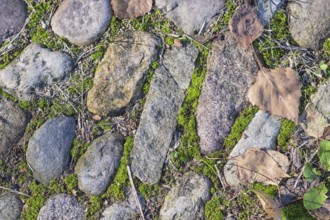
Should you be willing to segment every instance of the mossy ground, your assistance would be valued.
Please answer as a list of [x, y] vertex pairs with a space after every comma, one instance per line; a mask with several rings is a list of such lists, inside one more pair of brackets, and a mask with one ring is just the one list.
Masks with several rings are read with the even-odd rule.
[[[31, 118], [23, 138], [15, 148], [13, 158], [5, 161], [0, 161], [0, 185], [28, 194], [30, 197], [20, 196], [26, 205], [22, 213], [22, 220], [35, 220], [40, 209], [51, 195], [61, 192], [73, 195], [88, 208], [84, 216], [88, 219], [98, 219], [103, 209], [113, 203], [126, 199], [130, 186], [126, 166], [130, 164], [130, 155], [134, 142], [133, 133], [129, 133], [126, 138], [123, 155], [117, 173], [108, 189], [103, 195], [89, 197], [79, 190], [77, 177], [74, 173], [74, 166], [78, 159], [86, 150], [92, 140], [106, 132], [121, 131], [114, 124], [114, 119], [109, 117], [102, 117], [100, 121], [93, 120], [93, 115], [86, 110], [86, 93], [92, 86], [93, 75], [97, 65], [102, 58], [107, 46], [118, 33], [129, 30], [137, 30], [150, 32], [156, 34], [164, 39], [164, 44], [161, 50], [174, 44], [174, 39], [177, 38], [183, 42], [189, 41], [199, 48], [200, 54], [195, 64], [195, 68], [190, 86], [178, 117], [178, 124], [181, 135], [179, 147], [168, 155], [172, 164], [166, 164], [162, 178], [159, 184], [149, 186], [134, 178], [134, 183], [138, 191], [144, 196], [147, 201], [148, 210], [147, 217], [151, 219], [157, 219], [159, 210], [166, 194], [169, 190], [167, 186], [173, 186], [175, 177], [179, 174], [191, 170], [203, 174], [210, 178], [213, 184], [211, 191], [212, 199], [206, 203], [205, 212], [206, 219], [211, 220], [221, 219], [229, 214], [235, 214], [240, 219], [251, 219], [265, 215], [254, 194], [249, 192], [250, 189], [260, 189], [273, 196], [277, 190], [273, 187], [256, 184], [241, 187], [240, 190], [224, 189], [218, 175], [218, 170], [221, 172], [230, 151], [235, 145], [258, 109], [254, 107], [250, 107], [243, 111], [237, 119], [224, 143], [224, 150], [216, 152], [206, 157], [202, 155], [199, 149], [195, 113], [203, 82], [206, 72], [206, 62], [211, 43], [202, 44], [197, 41], [185, 38], [184, 34], [171, 22], [165, 18], [159, 10], [155, 9], [143, 17], [130, 20], [122, 20], [112, 17], [109, 28], [99, 41], [88, 47], [80, 48], [57, 36], [50, 30], [50, 16], [61, 0], [54, 1], [48, 0], [38, 3], [32, 0], [27, 0], [30, 19], [20, 36], [9, 45], [5, 42], [0, 48], [0, 70], [6, 66], [17, 57], [28, 44], [34, 42], [42, 44], [51, 49], [65, 51], [71, 55], [77, 68], [70, 77], [69, 83], [58, 88], [51, 88], [55, 96], [51, 98], [45, 98], [29, 101], [21, 101], [1, 90], [0, 94], [18, 104], [20, 108], [31, 113]], [[46, 120], [63, 114], [74, 116], [80, 124], [88, 128], [83, 131], [81, 127], [77, 126], [77, 134], [72, 147], [70, 164], [61, 178], [53, 181], [48, 185], [39, 184], [33, 179], [32, 174], [25, 160], [25, 153], [28, 142], [34, 131], [40, 127]], [[295, 45], [288, 30], [287, 17], [284, 11], [280, 10], [268, 26], [272, 31], [266, 33], [254, 44], [263, 59], [266, 66], [272, 68], [288, 64], [287, 49], [276, 48], [278, 43]], [[215, 34], [226, 28], [230, 18], [241, 1], [227, 0], [222, 18], [217, 20], [209, 29], [211, 34]], [[278, 140], [278, 144], [285, 152], [295, 125], [285, 119]], [[310, 76], [304, 85], [302, 100], [303, 106], [307, 103], [310, 96], [315, 90], [316, 85], [310, 82], [315, 79]], [[288, 206], [284, 210], [287, 219], [294, 219], [295, 212], [304, 213], [300, 204]], [[159, 65], [160, 57], [151, 66], [143, 91], [146, 95], [155, 70]], [[319, 62], [328, 60], [330, 55], [330, 39], [324, 43], [323, 51]], [[123, 116], [138, 122], [142, 108], [137, 108]], [[292, 51], [294, 56], [300, 56], [302, 52]], [[330, 71], [326, 70], [321, 73], [325, 75]]]

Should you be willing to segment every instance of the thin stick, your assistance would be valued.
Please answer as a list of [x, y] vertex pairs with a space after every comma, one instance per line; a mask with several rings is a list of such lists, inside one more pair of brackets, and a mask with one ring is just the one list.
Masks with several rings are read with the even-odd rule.
[[220, 182], [225, 192], [225, 188], [227, 186], [223, 183], [220, 172], [216, 165], [216, 163], [214, 166], [217, 171], [217, 174]]
[[130, 168], [127, 164], [127, 169], [129, 177], [130, 182], [132, 187], [133, 195], [134, 193], [135, 200], [139, 208], [142, 219], [145, 220], [145, 219], [142, 208], [141, 204], [139, 200], [137, 192], [134, 185], [133, 179], [131, 173]]
[[0, 189], [6, 190], [17, 194], [25, 196], [30, 197], [30, 195], [24, 193], [14, 190], [11, 189], [6, 187], [0, 186]]

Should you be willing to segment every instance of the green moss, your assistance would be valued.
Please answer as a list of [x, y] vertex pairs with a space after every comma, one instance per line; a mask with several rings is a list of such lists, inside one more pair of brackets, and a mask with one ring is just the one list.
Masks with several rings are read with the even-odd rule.
[[258, 49], [262, 56], [264, 60], [266, 65], [271, 68], [274, 68], [280, 65], [284, 56], [285, 56], [287, 51], [279, 48], [275, 48], [279, 46], [275, 41], [275, 40], [281, 44], [285, 45], [288, 41], [292, 45], [296, 45], [292, 38], [288, 26], [287, 17], [284, 11], [278, 10], [275, 14], [273, 18], [270, 22], [270, 26], [271, 32], [264, 32], [264, 38], [260, 38], [253, 43]]
[[165, 37], [165, 43], [171, 46], [172, 45], [174, 44], [174, 37], [172, 36], [169, 36]]
[[248, 108], [241, 112], [241, 113], [237, 119], [235, 121], [231, 129], [231, 131], [229, 135], [227, 137], [224, 142], [224, 146], [229, 149], [233, 148], [237, 143], [240, 139], [244, 131], [247, 127], [250, 122], [251, 121], [258, 110], [258, 108], [256, 107], [248, 107]]
[[148, 73], [147, 79], [143, 87], [143, 93], [146, 95], [148, 92], [150, 88], [151, 81], [153, 77], [155, 70], [159, 67], [159, 63], [157, 61], [153, 61], [151, 65], [151, 68]]
[[73, 142], [73, 145], [70, 152], [72, 159], [76, 162], [83, 154], [87, 149], [90, 144], [88, 143], [84, 143], [83, 141], [76, 138], [75, 138]]
[[310, 216], [308, 212], [304, 207], [302, 202], [296, 202], [296, 203], [285, 206], [282, 210], [282, 216], [281, 214], [282, 220], [297, 220], [295, 219], [304, 220], [314, 220], [314, 218]]
[[281, 148], [282, 151], [285, 152], [288, 150], [289, 141], [295, 129], [295, 123], [292, 121], [287, 119], [283, 119], [282, 121], [280, 133], [278, 136], [277, 140], [278, 144]]
[[127, 137], [127, 138], [124, 145], [124, 151], [122, 156], [120, 160], [120, 165], [114, 178], [113, 183], [109, 186], [107, 190], [102, 196], [102, 198], [109, 198], [113, 199], [117, 201], [121, 200], [125, 198], [124, 189], [128, 185], [129, 181], [129, 179], [127, 171], [127, 165], [129, 165], [129, 163], [130, 153], [133, 147], [134, 143], [134, 138], [132, 137]]
[[94, 137], [96, 137], [102, 134], [106, 133], [106, 132], [111, 130], [110, 120], [109, 119], [105, 119], [105, 120], [97, 122], [94, 126], [93, 128], [93, 132], [92, 132]]
[[70, 174], [66, 176], [64, 180], [64, 182], [68, 191], [71, 192], [75, 189], [77, 189], [78, 185], [78, 179], [76, 174]]
[[239, 4], [239, 2], [232, 0], [226, 0], [225, 3], [225, 12], [223, 16], [212, 29], [212, 32], [218, 32], [225, 28], [227, 26], [228, 26], [230, 19], [234, 13]]
[[104, 56], [105, 50], [106, 49], [104, 45], [97, 45], [95, 48], [95, 52], [91, 54], [91, 57], [94, 62], [100, 61], [103, 56]]
[[211, 200], [207, 201], [207, 202], [205, 205], [205, 219], [208, 220], [219, 220], [223, 219], [223, 215], [221, 209], [221, 203], [220, 198], [214, 195]]
[[89, 200], [89, 202], [87, 210], [85, 214], [85, 219], [96, 220], [100, 219], [99, 218], [100, 213], [102, 205], [102, 198], [99, 196], [91, 196]]
[[327, 38], [324, 43], [323, 46], [323, 51], [325, 55], [330, 57], [330, 38]]
[[93, 79], [88, 77], [83, 77], [78, 74], [75, 74], [70, 81], [70, 86], [67, 90], [70, 95], [77, 96], [84, 94], [84, 93], [92, 88], [93, 84]]
[[270, 185], [264, 185], [261, 183], [254, 183], [251, 187], [252, 190], [260, 190], [266, 193], [271, 197], [273, 198], [275, 197], [277, 193], [277, 189], [276, 186]]
[[153, 185], [145, 184], [139, 181], [137, 185], [137, 189], [146, 200], [150, 199], [152, 197], [156, 196], [160, 194], [159, 192], [160, 190], [159, 185], [155, 184]]

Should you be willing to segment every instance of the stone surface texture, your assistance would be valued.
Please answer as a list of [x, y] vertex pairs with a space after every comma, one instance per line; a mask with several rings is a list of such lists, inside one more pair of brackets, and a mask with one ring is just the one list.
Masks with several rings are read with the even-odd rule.
[[138, 31], [136, 32], [127, 32], [115, 38], [113, 42], [109, 46], [101, 62], [98, 66], [95, 75], [93, 88], [89, 91], [88, 95], [87, 104], [89, 111], [101, 115], [118, 115], [125, 109], [133, 104], [142, 94], [142, 88], [147, 76], [150, 65], [157, 57], [158, 52], [157, 49], [161, 44], [161, 40], [153, 34]]
[[278, 8], [282, 6], [283, 5], [285, 0], [257, 0], [256, 2], [256, 6], [259, 20], [260, 20], [263, 25], [267, 25], [272, 18], [275, 14]]
[[61, 175], [69, 160], [70, 154], [71, 145], [75, 135], [75, 120], [71, 117], [59, 117], [57, 118], [51, 119], [46, 122], [34, 133], [29, 142], [26, 154], [27, 161], [32, 169], [34, 178], [40, 182], [46, 184], [48, 184], [50, 180], [57, 178]]
[[289, 15], [289, 28], [292, 36], [295, 41], [301, 46], [306, 48], [310, 48], [316, 50], [322, 47], [323, 42], [326, 38], [330, 37], [330, 18], [329, 14], [330, 8], [330, 0], [305, 0], [303, 1], [293, 1], [288, 3]]
[[321, 85], [316, 93], [312, 96], [311, 101], [314, 106], [315, 106], [316, 110], [322, 114], [328, 121], [330, 124], [330, 78], [327, 82]]
[[[229, 156], [229, 158], [234, 158], [245, 153], [248, 149], [255, 148], [271, 150], [274, 150], [276, 146], [276, 140], [281, 128], [281, 122], [280, 118], [271, 116], [269, 113], [260, 110], [256, 114], [244, 132], [241, 138], [232, 151]], [[240, 183], [240, 181], [236, 174], [237, 167], [233, 165], [233, 160], [229, 159], [227, 163], [224, 168], [224, 175], [227, 183], [231, 186], [238, 186]]]
[[114, 11], [115, 16], [121, 19], [127, 18], [125, 19], [136, 18], [142, 16], [149, 12], [151, 10], [153, 1], [151, 0], [111, 0], [111, 4]]
[[45, 204], [41, 209], [38, 216], [37, 220], [83, 220], [84, 218], [84, 207], [72, 196], [64, 194], [57, 194], [49, 198]]
[[68, 54], [61, 52], [53, 52], [48, 49], [44, 48], [37, 44], [33, 43], [26, 47], [19, 57], [2, 70], [0, 70], [0, 86], [6, 91], [17, 96], [22, 99], [27, 100], [33, 98], [37, 94], [42, 92], [42, 90], [51, 85], [64, 79], [72, 69], [72, 62], [70, 57]]
[[7, 38], [15, 34], [19, 33], [19, 31], [23, 28], [25, 21], [27, 17], [27, 10], [25, 2], [22, 0], [1, 0], [0, 5], [0, 45]]
[[10, 148], [17, 143], [24, 133], [28, 120], [28, 115], [19, 108], [12, 102], [8, 100], [0, 95], [0, 160], [4, 160], [8, 156], [10, 152]]
[[162, 10], [166, 17], [172, 21], [187, 34], [191, 34], [198, 33], [202, 28], [207, 26], [212, 20], [212, 18], [218, 14], [224, 6], [225, 1], [223, 0], [163, 0], [155, 0], [155, 5]]
[[23, 204], [19, 197], [14, 193], [5, 193], [0, 196], [0, 219], [3, 220], [18, 220], [20, 216], [21, 211], [23, 207]]
[[205, 177], [199, 175], [192, 172], [188, 172], [178, 179], [175, 186], [166, 197], [163, 205], [160, 211], [160, 220], [171, 220], [194, 219], [205, 219], [204, 214], [204, 206], [208, 199], [209, 200], [211, 195], [210, 190], [211, 185], [209, 180]]
[[123, 147], [124, 137], [117, 133], [112, 134], [108, 133], [93, 141], [93, 143], [89, 146], [87, 150], [79, 159], [76, 166], [75, 171], [78, 177], [78, 183], [79, 189], [89, 195], [99, 195], [103, 194], [106, 190], [109, 184], [111, 179], [113, 178], [120, 163], [120, 159], [123, 151]]
[[143, 110], [139, 126], [135, 137], [133, 149], [131, 153], [132, 160], [132, 164], [131, 168], [134, 175], [138, 177], [142, 181], [151, 184], [157, 183], [160, 178], [163, 165], [177, 124], [178, 112], [181, 106], [185, 96], [185, 92], [189, 85], [194, 69], [194, 63], [198, 54], [198, 50], [191, 44], [181, 48], [175, 47], [165, 53], [163, 61], [159, 68], [157, 68], [153, 77]]
[[250, 49], [245, 49], [238, 44], [229, 33], [226, 33], [223, 40], [214, 41], [207, 61], [207, 71], [199, 100], [196, 115], [198, 134], [200, 138], [200, 146], [203, 154], [207, 154], [222, 148], [223, 141], [229, 133], [236, 118], [241, 111], [247, 104], [246, 93], [254, 80], [258, 70], [256, 62], [253, 57], [253, 51]]
[[52, 18], [51, 22], [52, 30], [58, 35], [62, 37], [66, 38], [73, 44], [80, 46], [85, 46], [93, 43], [104, 33], [108, 26], [112, 15], [110, 0], [64, 0], [59, 7]]

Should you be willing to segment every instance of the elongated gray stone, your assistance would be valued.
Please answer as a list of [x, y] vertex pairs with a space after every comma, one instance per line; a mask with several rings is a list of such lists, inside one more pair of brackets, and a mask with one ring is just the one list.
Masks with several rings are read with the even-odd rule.
[[23, 135], [28, 121], [28, 117], [26, 113], [19, 108], [12, 102], [8, 100], [0, 95], [0, 160], [5, 159], [11, 152], [10, 148], [16, 144]]
[[208, 26], [208, 25], [212, 20], [212, 18], [218, 14], [224, 6], [225, 0], [155, 0], [155, 5], [162, 10], [167, 18], [171, 20], [180, 28], [182, 28], [185, 33], [190, 34], [196, 34], [202, 29]]
[[321, 85], [316, 93], [312, 96], [311, 101], [312, 103], [315, 107], [318, 112], [320, 112], [330, 123], [330, 78], [327, 82]]
[[199, 219], [205, 219], [204, 212], [204, 206], [206, 201], [210, 199], [210, 195], [211, 182], [206, 177], [196, 174], [192, 172], [188, 172], [178, 179], [175, 186], [166, 197], [163, 205], [160, 211], [160, 220], [168, 220]]
[[124, 137], [121, 135], [116, 133], [114, 134], [108, 133], [93, 141], [91, 145], [87, 150], [79, 159], [76, 166], [75, 171], [78, 177], [78, 183], [79, 189], [89, 195], [99, 195], [103, 194], [106, 190], [111, 179], [113, 178], [120, 163], [120, 158], [122, 154], [123, 148]]
[[90, 44], [94, 42], [104, 33], [108, 26], [112, 15], [110, 0], [64, 0], [59, 7], [52, 18], [51, 22], [52, 30], [58, 35], [62, 37], [66, 38], [73, 44], [80, 46], [85, 46]]
[[275, 14], [278, 8], [282, 6], [284, 4], [284, 0], [256, 0], [256, 5], [258, 17], [261, 22], [263, 25], [267, 25], [272, 18]]
[[50, 180], [57, 178], [61, 175], [66, 166], [69, 161], [71, 145], [75, 135], [75, 120], [71, 117], [57, 117], [59, 118], [50, 119], [39, 128], [33, 135], [29, 141], [26, 156], [27, 161], [32, 169], [34, 178], [40, 182], [46, 184], [48, 184]]
[[[232, 151], [229, 156], [229, 158], [233, 158], [240, 155], [244, 154], [248, 149], [254, 148], [270, 150], [274, 150], [276, 146], [276, 139], [280, 131], [281, 126], [281, 122], [280, 118], [271, 116], [268, 112], [258, 111], [244, 132], [241, 138]], [[224, 168], [224, 175], [227, 183], [231, 186], [237, 186], [241, 183], [236, 174], [237, 167], [232, 165], [233, 161], [230, 159], [227, 163]]]
[[4, 69], [0, 71], [0, 86], [9, 93], [14, 94], [20, 98], [26, 100], [28, 100], [36, 96], [36, 93], [42, 93], [44, 88], [60, 81], [63, 81], [72, 69], [72, 63], [71, 58], [68, 54], [61, 52], [53, 52], [37, 44], [34, 43], [27, 46], [18, 58], [11, 63]]
[[200, 145], [202, 153], [207, 154], [222, 148], [223, 141], [229, 133], [236, 118], [243, 108], [247, 105], [246, 94], [255, 77], [258, 70], [256, 62], [253, 57], [253, 52], [251, 48], [245, 49], [237, 43], [229, 33], [226, 33], [223, 40], [214, 41], [207, 62], [207, 70], [206, 77], [204, 81], [196, 113], [198, 134], [200, 138]]
[[108, 48], [101, 62], [98, 66], [95, 75], [93, 88], [88, 92], [87, 105], [89, 110], [95, 114], [104, 115], [108, 114], [112, 116], [118, 115], [131, 106], [136, 100], [142, 96], [142, 87], [147, 77], [149, 68], [152, 62], [157, 58], [158, 48], [161, 44], [161, 40], [154, 35], [146, 32], [137, 31], [135, 32], [127, 32], [122, 34], [115, 38]]
[[165, 158], [171, 142], [173, 133], [177, 124], [178, 111], [181, 106], [185, 96], [185, 92], [189, 85], [194, 68], [194, 63], [198, 54], [198, 50], [192, 44], [181, 48], [176, 48], [166, 51], [162, 65], [156, 70], [150, 86], [150, 88], [142, 114], [139, 127], [136, 134], [134, 142], [134, 147], [131, 154], [132, 158], [132, 164], [131, 168], [134, 175], [138, 177], [142, 181], [151, 184], [157, 183], [161, 177], [161, 173]]

